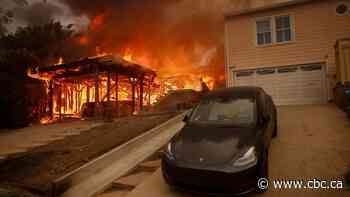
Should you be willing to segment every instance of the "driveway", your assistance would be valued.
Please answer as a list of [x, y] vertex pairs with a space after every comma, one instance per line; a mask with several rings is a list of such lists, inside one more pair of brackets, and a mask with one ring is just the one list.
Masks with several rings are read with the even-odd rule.
[[[277, 138], [273, 140], [270, 150], [270, 164], [269, 168], [270, 180], [311, 180], [315, 179], [322, 180], [343, 180], [344, 174], [350, 170], [350, 122], [342, 112], [333, 105], [289, 106], [278, 108], [279, 116], [279, 133]], [[165, 184], [161, 176], [160, 169], [157, 172], [148, 178], [127, 196], [132, 197], [145, 197], [149, 196], [156, 197], [189, 197], [193, 195], [183, 193], [172, 190]], [[338, 197], [350, 197], [350, 191], [341, 190], [290, 189], [283, 190], [271, 188], [268, 192], [262, 195], [252, 194], [247, 196], [286, 197], [302, 196], [321, 197], [335, 196]]]

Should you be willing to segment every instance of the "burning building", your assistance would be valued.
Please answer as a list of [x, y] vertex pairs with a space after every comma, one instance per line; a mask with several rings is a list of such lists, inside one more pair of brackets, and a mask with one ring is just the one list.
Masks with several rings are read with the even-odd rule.
[[50, 118], [61, 118], [66, 116], [73, 117], [103, 117], [121, 116], [129, 114], [142, 109], [146, 104], [151, 104], [153, 83], [155, 79], [156, 75], [155, 71], [134, 63], [132, 63], [118, 56], [106, 55], [101, 56], [92, 57], [69, 63], [63, 63], [62, 61], [58, 64], [46, 67], [39, 67], [31, 69], [28, 73], [30, 77], [39, 79], [46, 82], [48, 98], [47, 107], [47, 113]]
[[[200, 1], [196, 0], [186, 1], [172, 0], [168, 1], [158, 0], [122, 0], [118, 1], [104, 0], [86, 3], [79, 0], [59, 0], [55, 1], [46, 1], [38, 4], [51, 4], [75, 17], [88, 19], [86, 25], [82, 27], [80, 22], [71, 21], [77, 33], [68, 44], [77, 45], [80, 50], [76, 50], [55, 55], [70, 59], [64, 55], [69, 54], [75, 57], [86, 57], [101, 53], [112, 54], [121, 54], [125, 61], [133, 65], [145, 65], [142, 69], [155, 71], [158, 76], [149, 87], [143, 88], [144, 97], [149, 99], [139, 99], [138, 95], [142, 93], [137, 84], [134, 97], [140, 103], [154, 103], [161, 97], [174, 90], [192, 89], [198, 91], [202, 89], [202, 82], [212, 89], [218, 86], [224, 86], [225, 80], [224, 68], [223, 21], [222, 11], [231, 0], [213, 1]], [[66, 77], [65, 74], [75, 73], [81, 66], [75, 67], [75, 62], [67, 64], [61, 64], [37, 69], [34, 77], [44, 79], [46, 83], [48, 96], [52, 101], [46, 103], [52, 116], [76, 116], [92, 110], [83, 110], [92, 106], [96, 99], [94, 73], [90, 73], [86, 79], [81, 76], [75, 77]], [[115, 83], [114, 76], [109, 77], [105, 74], [101, 74], [98, 86], [99, 90], [98, 101], [103, 103], [108, 102], [107, 91], [111, 101], [132, 101], [132, 87], [128, 76], [119, 85], [119, 94], [112, 88], [107, 88], [108, 80], [113, 87]], [[60, 16], [51, 17], [67, 23], [67, 18]], [[140, 105], [132, 105], [132, 112], [141, 109]], [[153, 94], [147, 93], [148, 88], [153, 89]], [[146, 77], [147, 84], [152, 77]], [[87, 58], [91, 62], [95, 58]], [[61, 69], [66, 66], [68, 71]], [[50, 91], [52, 85], [54, 91]]]

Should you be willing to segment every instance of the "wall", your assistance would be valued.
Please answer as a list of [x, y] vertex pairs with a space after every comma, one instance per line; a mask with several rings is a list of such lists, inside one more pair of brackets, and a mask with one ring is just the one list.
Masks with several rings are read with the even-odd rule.
[[[322, 1], [286, 7], [275, 10], [262, 12], [234, 17], [226, 20], [225, 29], [226, 57], [227, 85], [233, 86], [232, 75], [232, 69], [243, 69], [261, 67], [268, 67], [321, 62], [325, 62], [328, 68], [327, 75], [328, 85], [330, 89], [334, 86], [335, 62], [335, 54], [334, 45], [338, 39], [350, 37], [350, 16], [337, 16], [335, 10], [336, 5], [341, 1]], [[256, 46], [255, 23], [256, 18], [282, 14], [289, 14], [294, 18], [295, 39], [292, 43], [267, 46]]]

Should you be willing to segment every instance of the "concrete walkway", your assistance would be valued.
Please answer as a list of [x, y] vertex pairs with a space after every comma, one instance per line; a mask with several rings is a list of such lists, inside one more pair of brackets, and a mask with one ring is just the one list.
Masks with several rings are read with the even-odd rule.
[[[291, 180], [299, 179], [304, 180], [311, 180], [315, 178], [321, 180], [342, 180], [345, 173], [349, 170], [350, 164], [350, 122], [344, 113], [339, 110], [333, 105], [327, 105], [305, 106], [295, 106], [281, 107], [278, 109], [279, 115], [279, 133], [277, 139], [273, 140], [270, 151], [270, 181], [278, 179]], [[181, 197], [200, 196], [180, 192], [170, 189], [164, 182], [159, 169], [155, 174], [148, 178], [128, 195], [128, 197]], [[288, 189], [282, 190], [271, 188], [268, 192], [262, 195], [252, 194], [247, 196], [286, 197], [292, 197], [296, 196], [301, 197], [326, 197], [330, 196], [341, 197], [350, 197], [350, 190], [324, 190]]]
[[40, 146], [42, 146], [54, 141], [63, 139], [66, 137], [74, 135], [79, 135], [81, 132], [86, 131], [98, 126], [102, 125], [104, 123], [98, 123], [90, 121], [82, 121], [78, 120], [62, 123], [57, 123], [46, 125], [37, 125], [19, 129], [13, 130], [4, 130], [0, 131], [0, 160], [15, 154], [24, 153], [33, 148]]

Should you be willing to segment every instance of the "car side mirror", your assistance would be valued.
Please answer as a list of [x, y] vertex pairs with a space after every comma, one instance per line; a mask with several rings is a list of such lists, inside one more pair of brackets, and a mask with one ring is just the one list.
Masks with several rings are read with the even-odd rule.
[[183, 122], [187, 122], [189, 120], [189, 116], [187, 115], [185, 115], [184, 119], [183, 117]]

